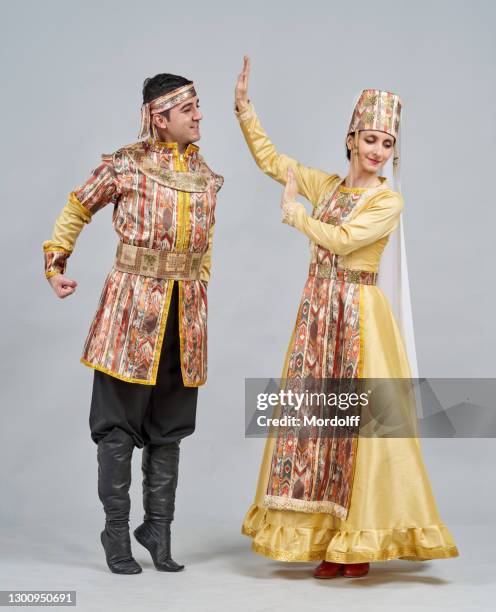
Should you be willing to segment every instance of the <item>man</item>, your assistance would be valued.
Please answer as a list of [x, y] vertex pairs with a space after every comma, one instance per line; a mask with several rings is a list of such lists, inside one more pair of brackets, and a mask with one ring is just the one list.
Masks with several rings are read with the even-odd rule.
[[77, 283], [65, 276], [66, 264], [84, 224], [90, 222], [93, 215], [108, 203], [113, 203], [112, 221], [119, 238], [115, 262], [105, 281], [99, 304], [86, 340], [81, 362], [95, 369], [90, 415], [91, 438], [97, 444], [99, 496], [104, 506], [106, 521], [101, 537], [109, 568], [113, 573], [132, 574], [143, 571], [132, 555], [129, 533], [131, 462], [134, 445], [142, 449], [144, 522], [134, 532], [136, 539], [150, 551], [156, 570], [178, 571], [184, 568], [171, 558], [170, 533], [177, 483], [180, 440], [194, 432], [198, 387], [205, 383], [207, 375], [207, 286], [209, 278], [217, 192], [224, 180], [208, 168], [194, 143], [200, 139], [200, 123], [202, 116], [193, 82], [175, 75], [160, 74], [144, 82], [140, 141], [102, 157], [102, 162], [83, 185], [72, 192], [56, 223], [51, 240], [44, 243], [46, 277], [59, 298], [65, 298], [75, 292]]

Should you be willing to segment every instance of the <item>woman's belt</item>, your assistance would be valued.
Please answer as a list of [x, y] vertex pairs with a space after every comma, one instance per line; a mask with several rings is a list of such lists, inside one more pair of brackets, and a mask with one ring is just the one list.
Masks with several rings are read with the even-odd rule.
[[319, 278], [342, 280], [346, 282], [355, 283], [374, 285], [376, 284], [378, 273], [374, 272], [343, 268], [338, 268], [329, 264], [325, 264], [311, 263], [309, 269], [309, 276], [315, 276]]
[[120, 241], [117, 246], [116, 259], [114, 265], [116, 269], [120, 271], [163, 279], [184, 280], [199, 280], [201, 263], [203, 254], [190, 252], [181, 253], [135, 246], [124, 243]]

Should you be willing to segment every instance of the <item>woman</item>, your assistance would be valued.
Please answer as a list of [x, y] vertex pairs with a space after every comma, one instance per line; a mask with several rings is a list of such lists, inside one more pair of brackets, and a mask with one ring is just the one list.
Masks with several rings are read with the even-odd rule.
[[[249, 60], [246, 56], [235, 88], [236, 115], [249, 148], [258, 166], [268, 175], [286, 185], [282, 199], [283, 221], [307, 235], [312, 243], [310, 268], [281, 376], [289, 382], [335, 378], [348, 379], [407, 379], [412, 377], [403, 341], [386, 297], [375, 284], [382, 251], [399, 222], [404, 200], [378, 173], [397, 149], [402, 101], [393, 93], [377, 90], [364, 90], [355, 107], [346, 140], [349, 170], [345, 179], [302, 165], [277, 151], [264, 131], [248, 98]], [[266, 442], [255, 499], [244, 520], [242, 532], [253, 538], [253, 550], [270, 558], [287, 561], [322, 561], [313, 574], [317, 578], [332, 578], [340, 573], [349, 578], [368, 574], [370, 562], [394, 559], [421, 560], [459, 556], [451, 535], [439, 516], [423, 462], [418, 437], [358, 437], [350, 430], [350, 436], [338, 438], [304, 436], [298, 429], [279, 428]], [[314, 205], [311, 217], [302, 205], [295, 201], [298, 192]]]

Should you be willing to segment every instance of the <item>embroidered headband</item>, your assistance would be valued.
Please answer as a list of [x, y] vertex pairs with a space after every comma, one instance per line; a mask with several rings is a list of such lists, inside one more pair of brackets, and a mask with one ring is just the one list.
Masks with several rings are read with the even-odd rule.
[[191, 83], [174, 90], [164, 95], [154, 99], [147, 103], [144, 103], [141, 108], [141, 126], [139, 135], [139, 139], [151, 137], [151, 117], [156, 114], [161, 113], [168, 110], [187, 99], [197, 95], [193, 83]]

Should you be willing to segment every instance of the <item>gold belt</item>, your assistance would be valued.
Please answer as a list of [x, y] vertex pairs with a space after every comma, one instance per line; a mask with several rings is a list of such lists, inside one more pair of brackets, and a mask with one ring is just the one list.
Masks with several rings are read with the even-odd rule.
[[125, 272], [158, 278], [180, 280], [199, 280], [201, 264], [203, 253], [180, 253], [134, 246], [119, 241], [117, 248], [115, 266], [117, 270]]
[[315, 276], [319, 278], [342, 280], [346, 282], [375, 285], [377, 280], [378, 273], [367, 271], [343, 268], [338, 268], [329, 264], [323, 264], [311, 263], [309, 269], [309, 276]]

